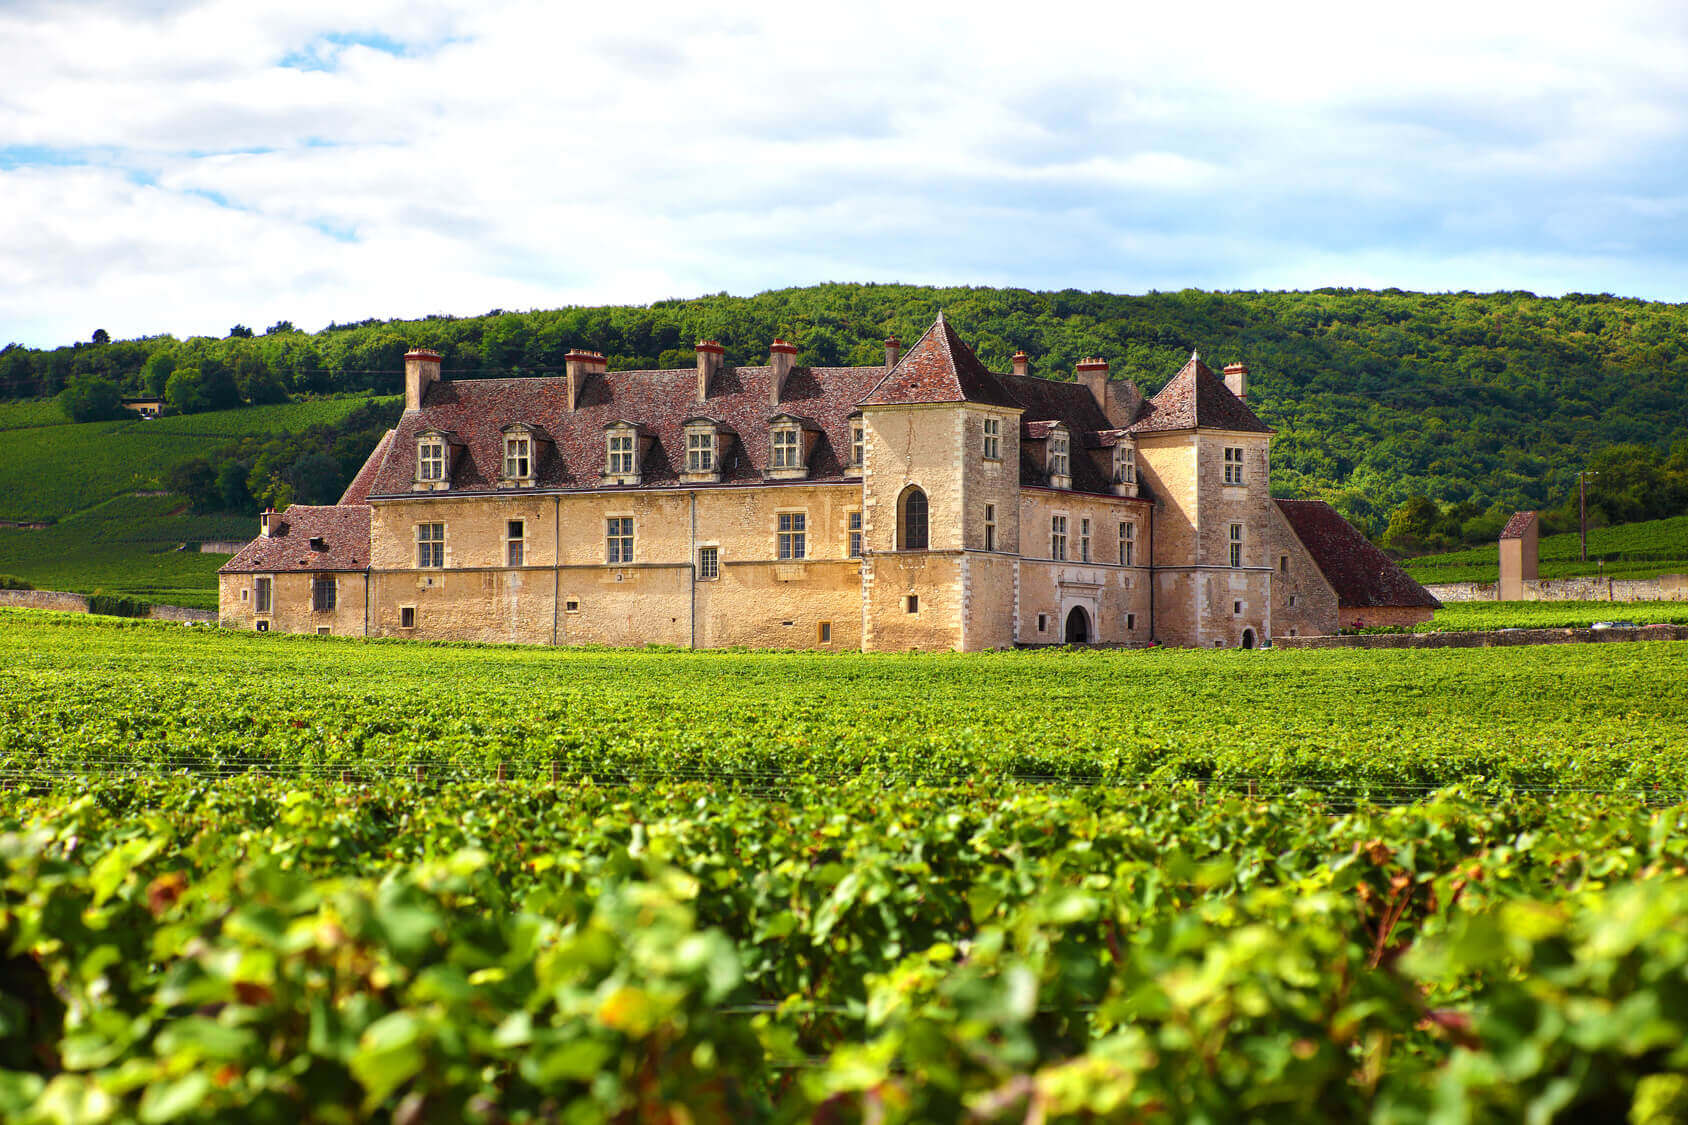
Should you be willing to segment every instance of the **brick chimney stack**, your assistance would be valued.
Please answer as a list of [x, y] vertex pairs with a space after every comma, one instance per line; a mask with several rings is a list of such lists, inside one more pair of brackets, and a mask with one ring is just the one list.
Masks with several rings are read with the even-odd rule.
[[260, 536], [266, 538], [271, 537], [277, 514], [272, 507], [267, 507], [260, 517]]
[[783, 389], [793, 367], [798, 350], [797, 346], [781, 338], [775, 338], [770, 349], [770, 405], [777, 407], [781, 399]]
[[884, 342], [887, 370], [894, 367], [900, 355], [901, 342], [896, 336], [890, 336]]
[[1247, 381], [1249, 370], [1247, 366], [1241, 363], [1233, 363], [1225, 366], [1224, 371], [1224, 381], [1226, 386], [1237, 398], [1246, 400], [1247, 394]]
[[405, 414], [419, 411], [429, 385], [441, 379], [441, 358], [438, 353], [425, 349], [414, 349], [405, 354]]
[[702, 401], [707, 400], [711, 380], [721, 368], [725, 349], [715, 340], [699, 340], [695, 346], [697, 373], [697, 400]]
[[1111, 381], [1109, 364], [1104, 358], [1088, 357], [1080, 360], [1075, 366], [1076, 379], [1088, 389], [1112, 427], [1122, 429], [1131, 425], [1141, 404], [1142, 395], [1132, 381]]
[[1029, 376], [1029, 357], [1022, 349], [1016, 351], [1012, 358], [1013, 374], [1019, 376]]
[[1110, 368], [1107, 360], [1097, 357], [1087, 357], [1079, 360], [1075, 367], [1076, 380], [1088, 388], [1098, 405], [1105, 410], [1107, 405], [1107, 390]]
[[565, 354], [566, 387], [567, 401], [564, 407], [571, 412], [578, 407], [586, 383], [592, 374], [603, 374], [607, 368], [605, 357], [600, 353], [575, 349]]

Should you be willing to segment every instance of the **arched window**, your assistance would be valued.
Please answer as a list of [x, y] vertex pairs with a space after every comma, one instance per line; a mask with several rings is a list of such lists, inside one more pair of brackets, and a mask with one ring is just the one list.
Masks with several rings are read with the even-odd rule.
[[911, 486], [903, 494], [900, 505], [899, 518], [899, 550], [927, 550], [929, 540], [928, 527], [928, 501], [924, 492], [917, 487]]

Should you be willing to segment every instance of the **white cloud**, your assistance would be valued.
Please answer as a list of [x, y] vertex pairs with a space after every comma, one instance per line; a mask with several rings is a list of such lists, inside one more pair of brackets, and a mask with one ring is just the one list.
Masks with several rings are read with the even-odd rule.
[[1680, 298], [1688, 293], [1678, 226], [1688, 105], [1688, 12], [1676, 4], [1426, 3], [1406, 15], [1350, 4], [1066, 7], [1039, 13], [871, 4], [834, 9], [771, 4], [711, 12], [676, 3], [630, 8], [523, 3], [208, 3], [40, 4], [0, 12], [0, 338], [59, 344], [104, 326], [115, 335], [210, 332], [287, 317], [306, 327], [337, 319], [657, 298], [833, 279], [942, 281], [1122, 289], [1356, 284], [1597, 289]]

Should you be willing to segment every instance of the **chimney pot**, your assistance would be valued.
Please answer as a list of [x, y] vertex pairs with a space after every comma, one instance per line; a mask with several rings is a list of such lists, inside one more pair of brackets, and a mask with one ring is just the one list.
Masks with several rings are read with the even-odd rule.
[[1228, 389], [1239, 399], [1247, 399], [1247, 382], [1249, 370], [1245, 364], [1239, 363], [1234, 363], [1224, 366], [1224, 382]]
[[260, 517], [260, 536], [266, 538], [271, 537], [276, 514], [273, 507], [267, 507]]
[[792, 369], [798, 349], [795, 345], [777, 336], [770, 348], [770, 405], [777, 407], [781, 399], [784, 387]]
[[427, 349], [413, 349], [404, 356], [405, 372], [405, 414], [419, 411], [429, 385], [441, 379], [441, 358], [438, 353]]
[[1016, 351], [1012, 358], [1013, 374], [1019, 376], [1029, 376], [1029, 356], [1022, 349]]
[[887, 338], [884, 342], [887, 369], [894, 367], [899, 357], [901, 345], [899, 339], [893, 335]]
[[699, 340], [695, 346], [698, 382], [697, 397], [699, 401], [707, 400], [710, 383], [713, 377], [720, 369], [723, 361], [724, 349], [716, 340]]
[[602, 374], [606, 369], [607, 363], [602, 353], [572, 349], [565, 356], [567, 410], [572, 411], [578, 407], [588, 377], [593, 373]]

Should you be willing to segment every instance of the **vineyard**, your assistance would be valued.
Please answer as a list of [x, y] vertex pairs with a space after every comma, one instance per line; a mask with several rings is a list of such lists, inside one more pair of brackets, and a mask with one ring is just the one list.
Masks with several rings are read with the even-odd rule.
[[[1688, 516], [1677, 517], [1590, 529], [1587, 542], [1588, 561], [1581, 561], [1581, 537], [1575, 532], [1544, 536], [1539, 543], [1539, 575], [1544, 579], [1602, 575], [1618, 578], [1645, 578], [1667, 573], [1688, 573]], [[1498, 573], [1498, 544], [1404, 560], [1403, 565], [1420, 583], [1496, 582]]]
[[256, 635], [22, 611], [0, 611], [0, 964], [0, 1119], [35, 1125], [73, 1121], [1211, 1121], [1682, 1120], [1688, 1109], [1688, 823], [1683, 643], [1427, 652], [1020, 652], [985, 656], [567, 651]]
[[1449, 602], [1436, 612], [1432, 621], [1413, 627], [1416, 632], [1463, 631], [1517, 628], [1556, 628], [1587, 627], [1600, 622], [1625, 621], [1640, 625], [1659, 624], [1688, 624], [1688, 603], [1655, 601], [1641, 602], [1590, 601], [1586, 602], [1520, 602]]

